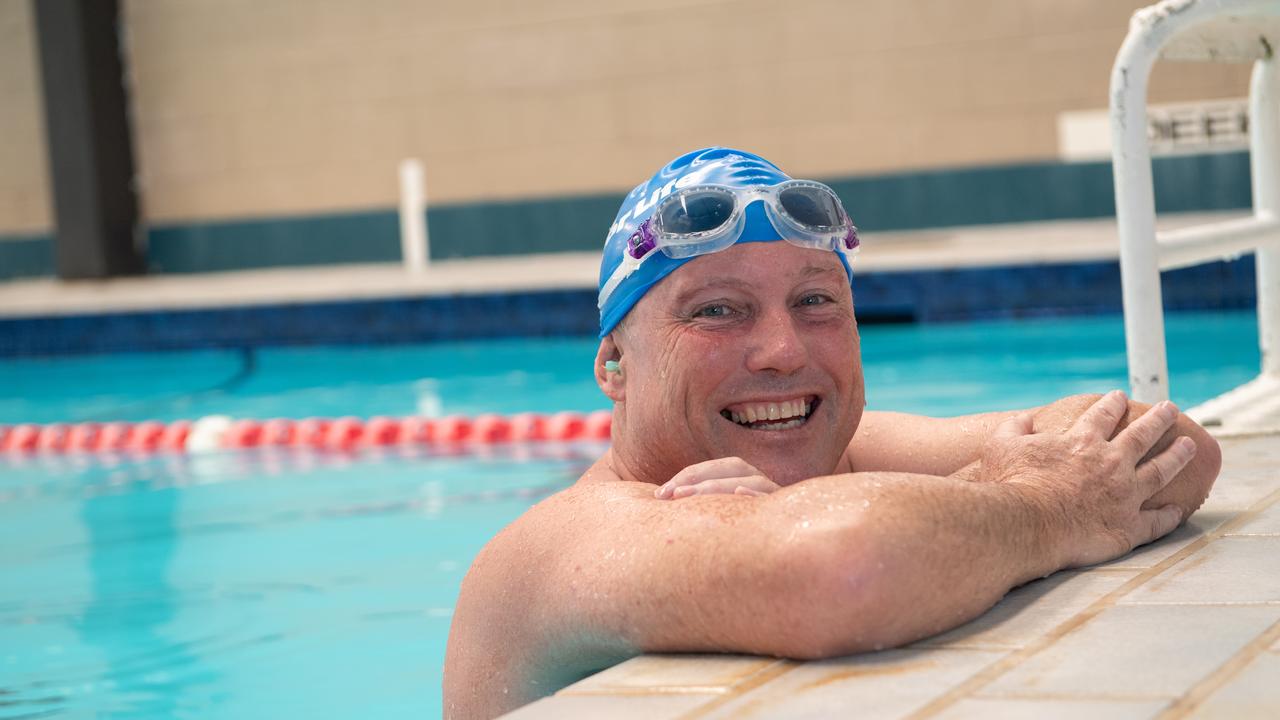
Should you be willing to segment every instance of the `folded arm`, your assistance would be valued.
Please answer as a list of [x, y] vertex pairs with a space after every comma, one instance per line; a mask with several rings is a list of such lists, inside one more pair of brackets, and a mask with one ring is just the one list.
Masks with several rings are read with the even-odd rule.
[[[463, 586], [450, 638], [445, 677], [446, 717], [482, 717], [497, 714], [551, 692], [591, 672], [641, 652], [720, 651], [817, 658], [898, 645], [954, 627], [984, 612], [1012, 587], [1062, 568], [1110, 559], [1171, 530], [1182, 516], [1179, 508], [1139, 509], [1183, 468], [1194, 452], [1194, 443], [1176, 443], [1146, 462], [1138, 462], [1170, 425], [1152, 415], [1108, 440], [1124, 406], [1099, 402], [1080, 419], [1086, 427], [1062, 434], [1029, 434], [1031, 428], [1014, 418], [993, 431], [982, 451], [986, 483], [926, 474], [877, 471], [811, 479], [766, 496], [716, 495], [689, 497], [674, 503], [654, 498], [653, 485], [617, 482], [579, 485], [543, 502], [502, 533], [478, 557]], [[1089, 424], [1084, 421], [1104, 410], [1115, 416]]]
[[854, 476], [815, 478], [763, 498], [738, 495], [703, 495], [672, 503], [653, 498], [653, 485], [621, 482], [575, 487], [543, 502], [502, 533], [479, 555], [462, 588], [450, 637], [444, 682], [446, 718], [491, 717], [550, 693], [604, 667], [643, 652], [738, 652], [798, 658], [815, 658], [892, 646], [947, 629], [982, 613], [1013, 586], [1056, 569], [1033, 509], [1007, 487], [908, 474], [870, 473]]
[[[894, 470], [942, 475], [958, 473], [961, 478], [977, 479], [977, 462], [985, 442], [1000, 423], [1019, 413], [1010, 411], [961, 416], [953, 418], [937, 418], [889, 412], [867, 412], [846, 454], [846, 461], [854, 471]], [[1217, 477], [1221, 464], [1221, 451], [1217, 442], [1204, 428], [1179, 412], [1175, 422], [1152, 447], [1147, 458], [1165, 450], [1179, 437], [1189, 437], [1198, 448], [1193, 459], [1166, 488], [1149, 501], [1147, 508], [1173, 503], [1182, 508], [1184, 521], [1203, 503]], [[1085, 394], [1067, 397], [1045, 406], [1031, 410], [1034, 433], [1063, 433], [1102, 396]], [[1129, 400], [1127, 413], [1117, 426], [1117, 433], [1127, 427], [1150, 409], [1150, 405]]]

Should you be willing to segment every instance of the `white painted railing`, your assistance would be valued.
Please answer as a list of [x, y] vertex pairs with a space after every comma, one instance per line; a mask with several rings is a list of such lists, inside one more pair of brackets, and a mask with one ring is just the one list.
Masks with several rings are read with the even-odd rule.
[[[1132, 397], [1150, 404], [1169, 397], [1160, 272], [1256, 252], [1259, 342], [1263, 354], [1259, 378], [1233, 392], [1236, 400], [1201, 414], [1209, 421], [1221, 423], [1221, 414], [1247, 404], [1255, 396], [1273, 400], [1280, 396], [1280, 76], [1272, 50], [1280, 47], [1280, 0], [1167, 0], [1135, 12], [1128, 34], [1116, 58], [1111, 77], [1110, 109], [1117, 217], [1120, 242], [1125, 328]], [[1250, 140], [1254, 212], [1252, 217], [1157, 234], [1146, 113], [1147, 83], [1157, 58], [1176, 60], [1254, 62], [1250, 94]]]

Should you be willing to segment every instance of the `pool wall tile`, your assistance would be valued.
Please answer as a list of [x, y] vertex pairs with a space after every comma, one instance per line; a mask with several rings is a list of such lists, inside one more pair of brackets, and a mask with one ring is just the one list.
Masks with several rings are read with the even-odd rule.
[[[826, 179], [843, 198], [859, 226], [866, 232], [1107, 217], [1115, 213], [1111, 162], [1039, 161], [998, 165], [940, 168]], [[209, 272], [270, 267], [397, 261], [401, 258], [397, 209], [389, 208], [278, 217], [158, 223], [146, 229], [148, 268], [155, 273]], [[621, 191], [579, 195], [434, 205], [427, 209], [431, 258], [443, 259], [598, 249], [622, 199]], [[1252, 205], [1248, 151], [1232, 151], [1153, 158], [1152, 169], [1157, 212], [1167, 213], [1240, 209]], [[0, 279], [54, 274], [52, 242], [47, 234], [0, 237]]]
[[37, 234], [31, 235], [23, 234], [0, 238], [0, 281], [19, 278], [51, 276], [55, 274], [54, 248], [50, 234]]
[[[403, 343], [522, 336], [578, 336], [596, 334], [598, 320], [595, 288], [569, 288], [556, 290], [318, 302], [310, 303], [0, 319], [0, 357], [258, 346]], [[853, 282], [859, 322], [865, 323], [896, 321], [940, 322], [1121, 312], [1119, 263], [1109, 262], [968, 268], [856, 274]], [[1255, 308], [1253, 257], [1236, 261], [1210, 264], [1167, 273], [1162, 277], [1167, 309], [1180, 311]]]

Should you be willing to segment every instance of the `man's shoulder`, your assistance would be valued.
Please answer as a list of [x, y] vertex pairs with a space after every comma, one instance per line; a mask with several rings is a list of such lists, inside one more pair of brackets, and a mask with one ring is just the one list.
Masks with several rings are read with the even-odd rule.
[[525, 564], [539, 560], [550, 560], [560, 557], [606, 525], [624, 521], [647, 501], [653, 501], [653, 486], [645, 483], [623, 481], [597, 463], [572, 485], [540, 501], [492, 538], [478, 557], [476, 565], [480, 566], [512, 560]]

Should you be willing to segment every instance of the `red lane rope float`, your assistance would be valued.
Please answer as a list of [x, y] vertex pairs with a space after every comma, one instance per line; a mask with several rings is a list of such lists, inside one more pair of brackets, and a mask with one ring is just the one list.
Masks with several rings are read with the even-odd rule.
[[611, 430], [611, 411], [603, 410], [587, 414], [572, 412], [550, 414], [524, 413], [511, 416], [485, 414], [474, 417], [450, 416], [441, 418], [376, 416], [365, 420], [357, 417], [254, 420], [212, 416], [193, 421], [155, 422], [69, 423], [0, 425], [0, 453], [5, 453], [184, 452], [197, 452], [224, 449], [285, 446], [345, 451], [366, 447], [432, 444], [441, 445], [549, 442], [608, 441]]

